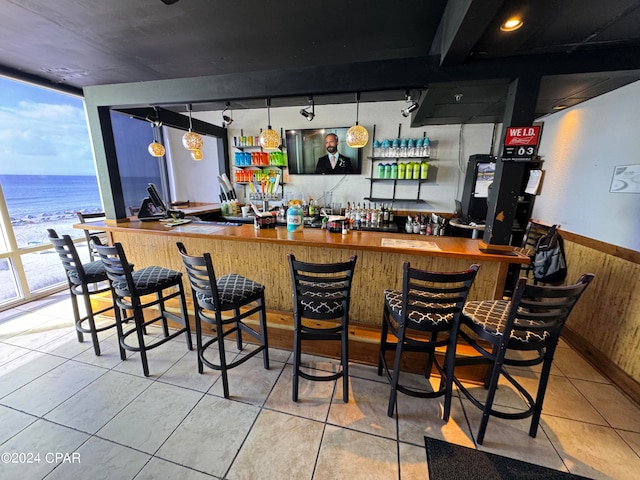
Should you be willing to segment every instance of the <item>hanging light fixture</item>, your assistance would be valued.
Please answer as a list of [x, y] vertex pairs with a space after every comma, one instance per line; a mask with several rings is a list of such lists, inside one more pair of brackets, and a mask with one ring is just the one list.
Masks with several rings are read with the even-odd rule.
[[203, 145], [203, 140], [201, 136], [195, 132], [192, 131], [192, 118], [191, 113], [192, 109], [192, 105], [188, 103], [187, 107], [189, 115], [189, 131], [184, 134], [182, 140], [183, 146], [188, 150], [201, 149]]
[[192, 150], [191, 151], [191, 156], [194, 161], [199, 161], [203, 159], [203, 154], [201, 150], [199, 149], [194, 149]]
[[359, 91], [356, 95], [356, 120], [355, 125], [349, 128], [346, 134], [346, 141], [347, 145], [353, 148], [362, 148], [367, 144], [369, 135], [365, 127], [361, 126], [358, 122], [359, 114], [359, 105], [360, 95]]
[[148, 149], [149, 154], [154, 157], [161, 157], [165, 155], [165, 148], [162, 144], [158, 142], [158, 137], [157, 135], [159, 127], [163, 124], [157, 119], [159, 118], [158, 113], [157, 107], [155, 107], [156, 113], [156, 118], [154, 119], [146, 118], [150, 123], [153, 133], [153, 142], [149, 144]]
[[280, 135], [276, 131], [272, 129], [270, 119], [270, 99], [266, 98], [266, 103], [268, 114], [268, 126], [267, 130], [263, 130], [260, 134], [259, 139], [260, 145], [265, 149], [276, 149], [280, 147], [281, 143], [281, 139]]
[[224, 129], [233, 123], [233, 118], [229, 115], [225, 115], [225, 111], [226, 113], [230, 108], [230, 102], [226, 102], [225, 104], [225, 108], [222, 113], [222, 118], [223, 120], [222, 125]]

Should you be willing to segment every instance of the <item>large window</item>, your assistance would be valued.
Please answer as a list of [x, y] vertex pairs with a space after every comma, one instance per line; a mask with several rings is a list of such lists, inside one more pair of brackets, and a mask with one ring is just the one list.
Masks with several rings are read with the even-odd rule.
[[[78, 222], [76, 211], [90, 212], [102, 210], [93, 156], [91, 149], [83, 103], [81, 98], [0, 77], [0, 285], [0, 308], [47, 291], [64, 282], [64, 273], [59, 258], [53, 252], [48, 241], [47, 228], [54, 228], [59, 235], [68, 234], [75, 238], [82, 238], [82, 232], [71, 227]], [[81, 255], [87, 248], [80, 248]]]

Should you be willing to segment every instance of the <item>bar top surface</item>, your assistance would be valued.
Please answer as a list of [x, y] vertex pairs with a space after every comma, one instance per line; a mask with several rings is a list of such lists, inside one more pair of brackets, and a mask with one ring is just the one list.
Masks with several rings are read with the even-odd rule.
[[346, 234], [334, 233], [319, 228], [305, 228], [295, 232], [288, 232], [286, 226], [280, 226], [273, 228], [256, 229], [253, 225], [245, 224], [239, 225], [215, 222], [193, 222], [171, 227], [166, 226], [164, 222], [154, 221], [142, 222], [134, 219], [124, 222], [93, 222], [89, 224], [75, 224], [75, 228], [92, 230], [103, 229], [108, 232], [113, 232], [186, 237], [205, 238], [243, 242], [290, 244], [328, 248], [404, 253], [412, 255], [427, 255], [523, 264], [529, 263], [529, 257], [515, 252], [502, 253], [482, 251], [479, 247], [479, 240], [475, 239], [441, 236], [425, 236], [411, 234], [353, 230]]

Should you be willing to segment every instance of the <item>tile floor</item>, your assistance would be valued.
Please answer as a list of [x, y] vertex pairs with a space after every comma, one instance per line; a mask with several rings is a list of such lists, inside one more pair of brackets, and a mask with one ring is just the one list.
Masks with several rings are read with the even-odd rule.
[[[385, 416], [389, 387], [372, 366], [352, 365], [349, 404], [342, 403], [341, 382], [301, 382], [299, 404], [291, 402], [291, 359], [288, 351], [270, 349], [271, 369], [264, 371], [260, 354], [229, 373], [232, 399], [223, 399], [218, 372], [197, 373], [195, 353], [187, 351], [181, 336], [149, 354], [151, 377], [144, 378], [137, 354], [121, 362], [114, 334], [101, 334], [102, 357], [95, 357], [89, 341], [77, 343], [67, 292], [0, 313], [0, 479], [9, 480], [92, 478], [125, 480], [160, 479], [201, 480], [210, 478], [241, 479], [428, 479], [423, 437], [427, 435], [475, 448], [474, 437], [479, 421], [479, 411], [468, 402], [456, 396], [448, 424], [440, 421], [442, 399], [426, 400], [399, 395], [397, 419]], [[564, 343], [557, 354], [537, 439], [527, 436], [527, 421], [490, 420], [484, 444], [480, 449], [597, 479], [636, 479], [640, 470], [640, 409]], [[509, 388], [500, 389], [500, 403], [506, 407], [518, 405], [522, 400]], [[335, 361], [308, 357], [320, 369], [333, 369]], [[536, 375], [535, 370], [521, 369], [517, 375], [526, 381]]]

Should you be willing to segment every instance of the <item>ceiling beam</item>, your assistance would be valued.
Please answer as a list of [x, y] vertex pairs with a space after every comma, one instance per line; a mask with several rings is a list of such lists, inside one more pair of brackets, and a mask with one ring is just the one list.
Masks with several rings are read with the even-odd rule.
[[440, 65], [447, 66], [463, 64], [476, 44], [503, 4], [505, 0], [461, 0], [453, 2], [448, 2], [437, 31], [432, 46], [431, 54], [440, 55]]

